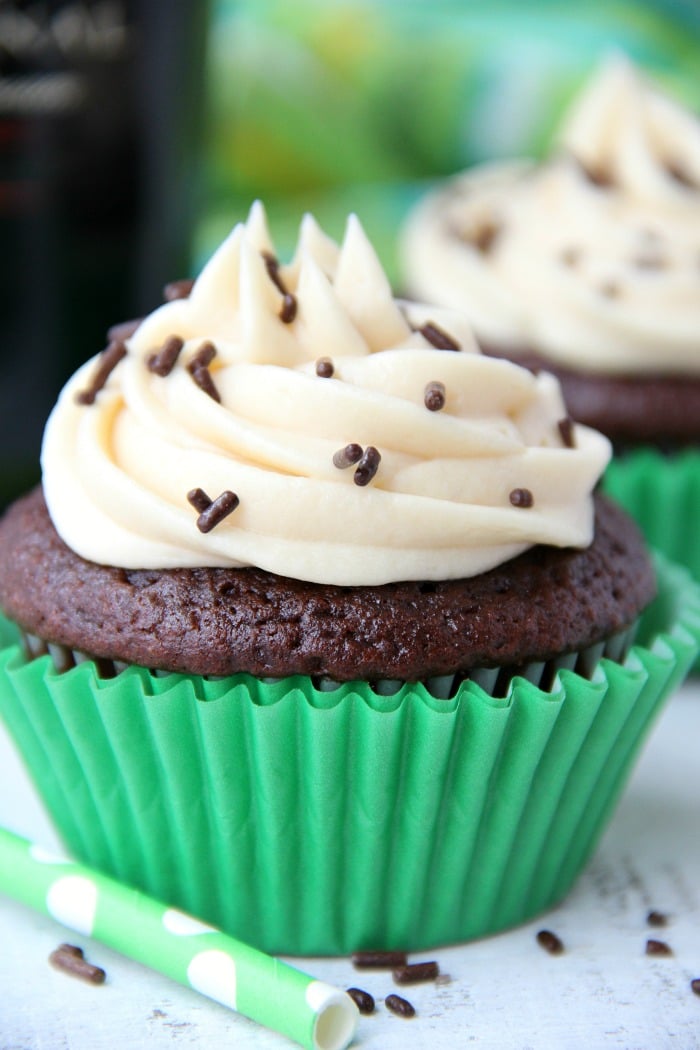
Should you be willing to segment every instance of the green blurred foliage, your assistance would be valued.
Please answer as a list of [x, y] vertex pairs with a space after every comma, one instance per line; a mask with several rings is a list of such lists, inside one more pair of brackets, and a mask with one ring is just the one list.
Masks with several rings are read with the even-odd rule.
[[700, 2], [696, 0], [580, 0], [577, 4], [542, 0], [374, 0], [214, 0], [209, 47], [205, 217], [196, 240], [200, 256], [209, 252], [258, 196], [265, 201], [276, 241], [283, 253], [292, 249], [301, 213], [310, 209], [334, 237], [341, 237], [346, 213], [357, 211], [392, 277], [396, 276], [395, 235], [406, 208], [434, 181], [487, 158], [544, 154], [565, 105], [602, 57], [613, 48], [621, 49], [677, 97], [700, 111]]

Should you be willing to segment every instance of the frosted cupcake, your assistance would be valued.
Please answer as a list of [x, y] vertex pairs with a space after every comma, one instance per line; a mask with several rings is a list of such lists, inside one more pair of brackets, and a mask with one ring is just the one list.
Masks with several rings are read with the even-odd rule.
[[619, 454], [606, 477], [606, 484], [638, 518], [649, 540], [700, 573], [700, 547], [695, 538], [700, 502], [700, 123], [649, 84], [626, 61], [618, 56], [604, 64], [567, 115], [552, 158], [539, 165], [528, 162], [494, 164], [465, 173], [427, 197], [409, 218], [403, 243], [406, 278], [411, 291], [433, 302], [466, 310], [484, 349], [557, 374], [571, 415], [609, 435]]
[[654, 714], [697, 650], [698, 591], [681, 572], [660, 563], [656, 581], [635, 526], [616, 506], [591, 494], [611, 452], [605, 437], [567, 418], [556, 379], [480, 353], [459, 315], [394, 300], [377, 259], [355, 218], [339, 248], [307, 218], [291, 264], [278, 261], [260, 207], [212, 257], [186, 298], [167, 303], [70, 380], [47, 425], [42, 455], [43, 487], [14, 504], [0, 524], [0, 593], [7, 646], [0, 659], [0, 710], [66, 843], [78, 857], [271, 951], [331, 953], [366, 947], [416, 948], [476, 936], [522, 920], [562, 897], [587, 858]]

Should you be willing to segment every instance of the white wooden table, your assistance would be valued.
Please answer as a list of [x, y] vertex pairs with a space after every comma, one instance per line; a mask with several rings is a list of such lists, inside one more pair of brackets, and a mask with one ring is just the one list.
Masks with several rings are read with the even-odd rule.
[[[690, 990], [690, 980], [700, 977], [700, 680], [684, 687], [667, 705], [598, 851], [565, 904], [524, 927], [486, 940], [419, 956], [436, 958], [450, 983], [421, 985], [402, 991], [392, 985], [390, 974], [355, 971], [348, 959], [294, 959], [302, 969], [342, 987], [359, 984], [379, 1000], [375, 1015], [362, 1017], [354, 1047], [370, 1050], [444, 1050], [472, 1046], [485, 1050], [693, 1050], [700, 1047], [700, 998]], [[0, 897], [0, 1050], [175, 1050], [190, 1047], [284, 1050], [293, 1044], [178, 985], [6, 899]], [[0, 824], [50, 845], [56, 841], [4, 734], [0, 731]], [[48, 954], [64, 939], [84, 945], [87, 958], [107, 970], [107, 983], [94, 987], [55, 971], [47, 963]], [[381, 1000], [393, 990], [413, 1002], [418, 1016], [408, 1021], [389, 1014]], [[543, 926], [557, 932], [567, 946], [564, 955], [550, 956], [535, 943], [535, 932]], [[644, 954], [648, 937], [666, 940], [675, 954], [665, 959]], [[670, 920], [664, 929], [652, 929], [645, 920], [650, 909], [666, 913]]]

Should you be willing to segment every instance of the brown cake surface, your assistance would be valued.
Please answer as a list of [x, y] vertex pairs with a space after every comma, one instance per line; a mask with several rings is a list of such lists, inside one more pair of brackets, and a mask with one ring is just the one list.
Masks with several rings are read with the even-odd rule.
[[617, 446], [648, 444], [664, 449], [673, 449], [700, 444], [700, 379], [691, 376], [662, 374], [628, 376], [577, 371], [566, 368], [531, 350], [510, 352], [482, 344], [483, 352], [495, 357], [505, 357], [533, 371], [547, 371], [558, 377], [567, 408], [572, 418], [602, 432]]
[[602, 496], [596, 496], [597, 522], [594, 543], [584, 551], [538, 546], [495, 569], [474, 578], [433, 583], [404, 582], [372, 587], [346, 587], [305, 583], [254, 569], [217, 569], [131, 570], [97, 565], [80, 558], [65, 545], [53, 527], [40, 488], [13, 504], [0, 523], [0, 604], [10, 618], [38, 637], [92, 654], [152, 668], [218, 675], [246, 671], [258, 676], [327, 675], [340, 680], [392, 677], [410, 680], [482, 666], [508, 666], [581, 649], [628, 626], [655, 593], [653, 572], [636, 527], [623, 512]]

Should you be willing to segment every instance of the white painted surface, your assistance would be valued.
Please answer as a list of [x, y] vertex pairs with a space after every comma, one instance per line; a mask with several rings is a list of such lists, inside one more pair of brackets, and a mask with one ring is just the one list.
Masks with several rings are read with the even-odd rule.
[[[700, 998], [690, 991], [690, 979], [700, 977], [700, 680], [683, 688], [666, 708], [596, 855], [565, 904], [535, 922], [497, 937], [420, 956], [437, 958], [450, 983], [421, 985], [403, 991], [394, 987], [389, 974], [356, 972], [348, 960], [291, 960], [312, 974], [342, 988], [354, 984], [369, 990], [379, 1000], [375, 1015], [361, 1019], [354, 1047], [366, 1050], [445, 1050], [473, 1046], [483, 1050], [693, 1050], [700, 1047]], [[189, 1047], [283, 1050], [293, 1044], [178, 985], [6, 899], [0, 898], [0, 1050], [174, 1050]], [[0, 734], [0, 823], [52, 847], [56, 842], [6, 738]], [[56, 972], [47, 963], [48, 954], [64, 939], [83, 945], [87, 958], [107, 970], [106, 984], [96, 988]], [[392, 991], [405, 995], [417, 1008], [417, 1017], [407, 1021], [389, 1014], [381, 1000]], [[557, 932], [565, 942], [566, 954], [553, 958], [536, 945], [533, 935], [544, 926]], [[666, 940], [675, 951], [672, 958], [651, 958], [643, 953], [647, 937]], [[647, 927], [645, 918], [650, 908], [669, 913], [669, 925], [660, 931]]]

